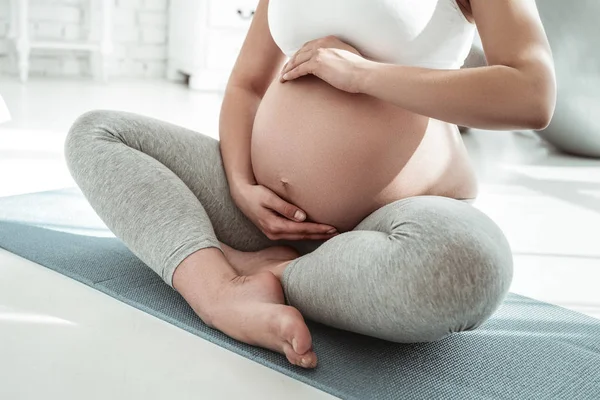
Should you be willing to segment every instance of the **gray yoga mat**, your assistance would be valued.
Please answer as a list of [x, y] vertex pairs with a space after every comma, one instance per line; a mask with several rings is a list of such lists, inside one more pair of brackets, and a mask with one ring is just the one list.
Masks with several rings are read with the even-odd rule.
[[4, 198], [0, 200], [0, 247], [81, 282], [137, 308], [241, 355], [336, 396], [351, 399], [600, 399], [600, 320], [545, 303], [511, 293], [496, 313], [476, 331], [455, 334], [439, 342], [424, 344], [396, 344], [333, 329], [309, 322], [320, 364], [316, 370], [308, 371], [290, 365], [282, 355], [235, 341], [203, 324], [179, 295], [164, 283], [107, 230], [77, 188]]

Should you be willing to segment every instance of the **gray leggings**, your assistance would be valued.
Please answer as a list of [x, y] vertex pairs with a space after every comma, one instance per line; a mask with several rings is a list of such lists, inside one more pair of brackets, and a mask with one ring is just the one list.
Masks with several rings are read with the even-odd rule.
[[96, 212], [113, 232], [137, 256], [171, 285], [174, 270], [189, 255], [201, 249], [220, 246], [219, 241], [241, 251], [256, 251], [270, 246], [286, 244], [294, 247], [303, 255], [289, 264], [282, 281], [287, 302], [301, 311], [305, 317], [335, 327], [398, 342], [427, 342], [441, 339], [452, 333], [474, 329], [485, 321], [498, 307], [507, 293], [512, 279], [512, 256], [508, 243], [501, 231], [486, 215], [467, 203], [445, 197], [423, 196], [404, 199], [388, 204], [369, 215], [352, 230], [325, 241], [271, 241], [240, 211], [231, 198], [217, 140], [190, 130], [144, 116], [114, 111], [92, 111], [81, 116], [72, 126], [65, 143], [65, 156], [72, 176]]

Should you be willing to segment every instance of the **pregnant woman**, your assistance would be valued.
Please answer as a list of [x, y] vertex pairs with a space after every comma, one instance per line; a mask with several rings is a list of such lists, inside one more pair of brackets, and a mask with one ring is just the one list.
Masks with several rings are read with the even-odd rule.
[[[73, 124], [65, 144], [66, 161], [76, 182], [105, 224], [143, 261], [179, 292], [205, 323], [241, 341], [283, 353], [291, 363], [310, 369], [318, 363], [304, 317], [338, 328], [401, 343], [437, 341], [455, 332], [476, 329], [499, 307], [512, 280], [512, 252], [498, 226], [468, 202], [477, 195], [476, 179], [456, 125], [499, 130], [546, 127], [554, 111], [555, 85], [551, 54], [534, 0], [261, 0], [228, 83], [220, 116], [220, 141], [165, 122], [124, 112], [94, 110], [83, 115]], [[489, 65], [481, 68], [459, 70], [468, 52], [477, 23]]]

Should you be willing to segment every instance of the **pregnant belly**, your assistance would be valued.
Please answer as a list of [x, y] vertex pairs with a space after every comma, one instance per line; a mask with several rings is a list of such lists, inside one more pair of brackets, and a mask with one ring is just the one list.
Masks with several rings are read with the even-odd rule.
[[381, 206], [402, 198], [424, 194], [445, 195], [453, 197], [474, 197], [475, 182], [462, 141], [456, 127], [420, 116], [369, 96], [342, 92], [312, 76], [282, 84], [276, 80], [269, 87], [257, 111], [252, 134], [251, 154], [254, 173], [257, 182], [271, 189], [281, 197], [303, 209], [310, 220], [335, 226], [341, 231], [351, 230], [366, 216]]

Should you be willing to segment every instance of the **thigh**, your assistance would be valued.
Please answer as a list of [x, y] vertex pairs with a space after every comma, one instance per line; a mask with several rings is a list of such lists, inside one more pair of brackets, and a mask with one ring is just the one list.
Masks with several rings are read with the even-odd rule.
[[117, 111], [95, 111], [82, 115], [79, 122], [93, 126], [98, 130], [108, 133], [110, 137], [101, 139], [118, 141], [153, 158], [170, 170], [186, 185], [199, 201], [206, 212], [213, 226], [217, 239], [237, 249], [244, 251], [255, 251], [273, 244], [238, 208], [231, 197], [219, 147], [219, 141], [206, 135], [163, 121], [140, 115]]

